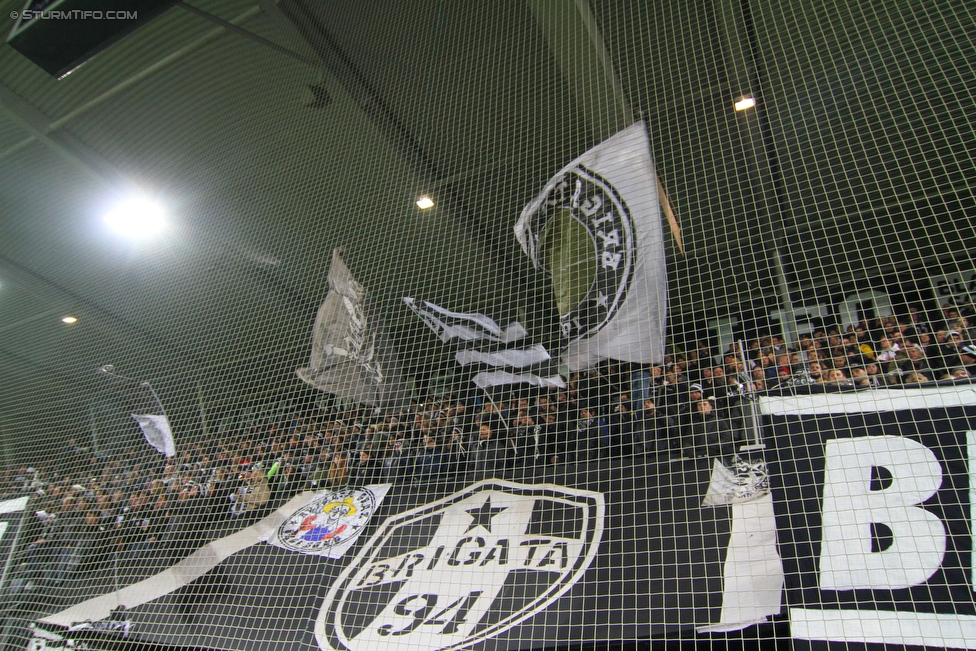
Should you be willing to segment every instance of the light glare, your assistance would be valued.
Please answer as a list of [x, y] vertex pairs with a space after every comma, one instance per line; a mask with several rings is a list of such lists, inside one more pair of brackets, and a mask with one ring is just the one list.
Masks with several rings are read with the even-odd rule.
[[434, 202], [432, 198], [428, 195], [424, 195], [417, 199], [416, 203], [418, 207], [422, 210], [426, 210], [434, 206]]
[[73, 316], [66, 316], [62, 318], [62, 322], [68, 324], [72, 324], [76, 322], [77, 322], [77, 318]]
[[734, 103], [734, 107], [736, 111], [741, 111], [746, 110], [755, 106], [756, 102], [755, 98], [751, 97], [743, 97]]
[[104, 216], [105, 223], [116, 232], [133, 239], [141, 239], [157, 234], [162, 231], [166, 224], [164, 210], [160, 205], [146, 198], [133, 198], [122, 201]]

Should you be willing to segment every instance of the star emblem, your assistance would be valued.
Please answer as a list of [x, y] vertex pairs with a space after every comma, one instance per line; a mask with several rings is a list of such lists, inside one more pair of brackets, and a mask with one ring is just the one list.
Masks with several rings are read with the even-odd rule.
[[597, 296], [596, 302], [599, 306], [606, 307], [608, 306], [608, 297], [603, 291], [599, 291]]
[[490, 495], [483, 505], [477, 508], [465, 510], [473, 519], [466, 531], [470, 531], [475, 528], [481, 526], [491, 533], [491, 519], [508, 508], [506, 507], [491, 507]]

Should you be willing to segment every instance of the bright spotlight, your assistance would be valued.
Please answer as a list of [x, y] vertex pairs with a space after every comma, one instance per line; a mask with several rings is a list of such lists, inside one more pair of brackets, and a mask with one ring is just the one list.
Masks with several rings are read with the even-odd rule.
[[160, 205], [146, 198], [133, 198], [122, 201], [118, 204], [103, 218], [106, 224], [115, 231], [127, 237], [134, 239], [141, 239], [155, 235], [162, 231], [166, 224], [164, 210]]
[[63, 323], [67, 324], [71, 324], [76, 323], [78, 319], [76, 317], [72, 316], [66, 316], [61, 319]]
[[736, 111], [743, 111], [752, 108], [756, 105], [756, 98], [748, 96], [744, 96], [734, 103], [734, 107]]
[[422, 210], [426, 210], [433, 207], [435, 205], [433, 199], [427, 195], [423, 195], [417, 199], [416, 203], [418, 207]]

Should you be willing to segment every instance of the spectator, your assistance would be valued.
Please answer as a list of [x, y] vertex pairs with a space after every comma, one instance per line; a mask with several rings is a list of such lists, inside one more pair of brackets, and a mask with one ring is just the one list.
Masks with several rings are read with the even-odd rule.
[[849, 386], [850, 384], [849, 380], [843, 369], [834, 368], [829, 370], [825, 382], [842, 386]]
[[641, 411], [637, 414], [635, 430], [635, 453], [665, 453], [670, 451], [672, 438], [676, 436], [679, 431], [673, 419], [657, 409], [653, 400], [649, 398], [644, 400]]
[[913, 371], [904, 376], [904, 384], [917, 384], [929, 382], [930, 380], [925, 374], [918, 372]]
[[896, 356], [895, 361], [898, 369], [904, 374], [915, 372], [928, 374], [932, 373], [923, 349], [919, 346], [913, 343], [906, 343]]
[[514, 465], [523, 466], [534, 465], [534, 450], [536, 442], [534, 437], [535, 419], [530, 415], [528, 406], [520, 410], [513, 423], [509, 433], [508, 441], [510, 450], [514, 451], [512, 460]]
[[634, 436], [635, 420], [630, 408], [631, 402], [628, 394], [622, 394], [609, 417], [609, 442], [611, 455], [629, 455], [634, 453]]
[[588, 461], [598, 459], [609, 445], [609, 431], [606, 423], [587, 407], [580, 409], [576, 424], [575, 439], [573, 443], [575, 450], [575, 461]]
[[877, 386], [876, 379], [868, 374], [867, 369], [863, 366], [851, 367], [851, 380], [855, 386], [865, 388]]
[[707, 400], [701, 400], [695, 404], [695, 415], [693, 419], [684, 431], [681, 444], [682, 456], [686, 458], [693, 458], [705, 456], [724, 456], [732, 454], [734, 450], [733, 438], [731, 432], [724, 422], [716, 417], [711, 402]]
[[359, 459], [352, 472], [352, 484], [363, 486], [382, 482], [383, 472], [383, 466], [382, 459], [374, 454], [371, 446], [368, 443], [359, 453]]
[[387, 450], [383, 458], [382, 481], [390, 483], [397, 483], [404, 480], [409, 481], [412, 468], [411, 450], [405, 439], [398, 436], [392, 436], [387, 439]]
[[883, 371], [886, 372], [893, 370], [892, 365], [895, 361], [897, 355], [900, 350], [900, 345], [894, 342], [888, 336], [884, 336], [879, 340], [876, 357], [876, 361], [880, 364]]
[[963, 340], [962, 333], [955, 331], [956, 333], [952, 338], [953, 342], [956, 343], [958, 355], [962, 366], [971, 375], [976, 373], [976, 344], [969, 340]]
[[[328, 474], [328, 482], [330, 487], [338, 487], [345, 486], [349, 480], [348, 464], [349, 452], [346, 450], [340, 450], [333, 455]], [[289, 466], [286, 470], [291, 470]]]
[[477, 443], [473, 444], [467, 455], [467, 469], [472, 480], [498, 476], [505, 468], [507, 453], [502, 441], [496, 438], [493, 424], [489, 419], [480, 423]]
[[426, 435], [423, 440], [423, 448], [414, 461], [413, 484], [426, 484], [432, 482], [439, 482], [442, 478], [443, 453], [435, 435]]
[[809, 364], [807, 372], [812, 380], [816, 383], [823, 383], [826, 379], [821, 364], [818, 362], [813, 362]]
[[775, 385], [783, 387], [789, 386], [792, 384], [793, 376], [790, 367], [787, 365], [777, 367], [777, 376], [775, 380]]
[[266, 505], [270, 498], [270, 489], [264, 469], [259, 465], [257, 465], [244, 473], [242, 479], [244, 483], [235, 494], [231, 496], [233, 502], [232, 515], [239, 516], [249, 512], [257, 511]]

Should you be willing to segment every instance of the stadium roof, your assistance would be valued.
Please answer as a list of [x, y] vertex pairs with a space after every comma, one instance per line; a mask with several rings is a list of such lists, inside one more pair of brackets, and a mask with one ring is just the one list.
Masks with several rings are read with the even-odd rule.
[[[159, 382], [175, 412], [195, 413], [197, 401], [233, 405], [235, 397], [273, 395], [301, 386], [293, 372], [307, 357], [311, 321], [326, 290], [326, 271], [333, 247], [343, 246], [355, 275], [385, 307], [417, 373], [436, 369], [445, 355], [398, 301], [402, 295], [420, 296], [445, 305], [523, 319], [544, 337], [552, 335], [553, 310], [548, 283], [531, 268], [511, 232], [520, 210], [564, 163], [642, 116], [648, 122], [656, 165], [680, 227], [683, 252], [668, 238], [671, 316], [776, 304], [776, 251], [781, 254], [785, 280], [795, 294], [930, 264], [971, 266], [974, 159], [972, 38], [928, 46], [930, 36], [972, 29], [964, 2], [949, 2], [928, 13], [880, 3], [759, 7], [714, 1], [633, 3], [613, 0], [402, 2], [191, 0], [190, 5], [247, 32], [242, 34], [188, 10], [174, 7], [58, 81], [8, 46], [0, 48], [0, 426], [9, 441], [85, 427], [104, 382], [92, 370], [109, 362], [127, 375]], [[135, 191], [152, 197], [167, 210], [169, 226], [160, 236], [133, 244], [108, 232], [101, 219], [113, 202]], [[761, 99], [751, 112], [733, 109], [743, 94]], [[422, 193], [434, 197], [435, 208], [421, 212], [414, 203]], [[23, 9], [21, 0], [2, 0], [0, 16]], [[854, 34], [839, 27], [855, 21], [866, 26]]]

